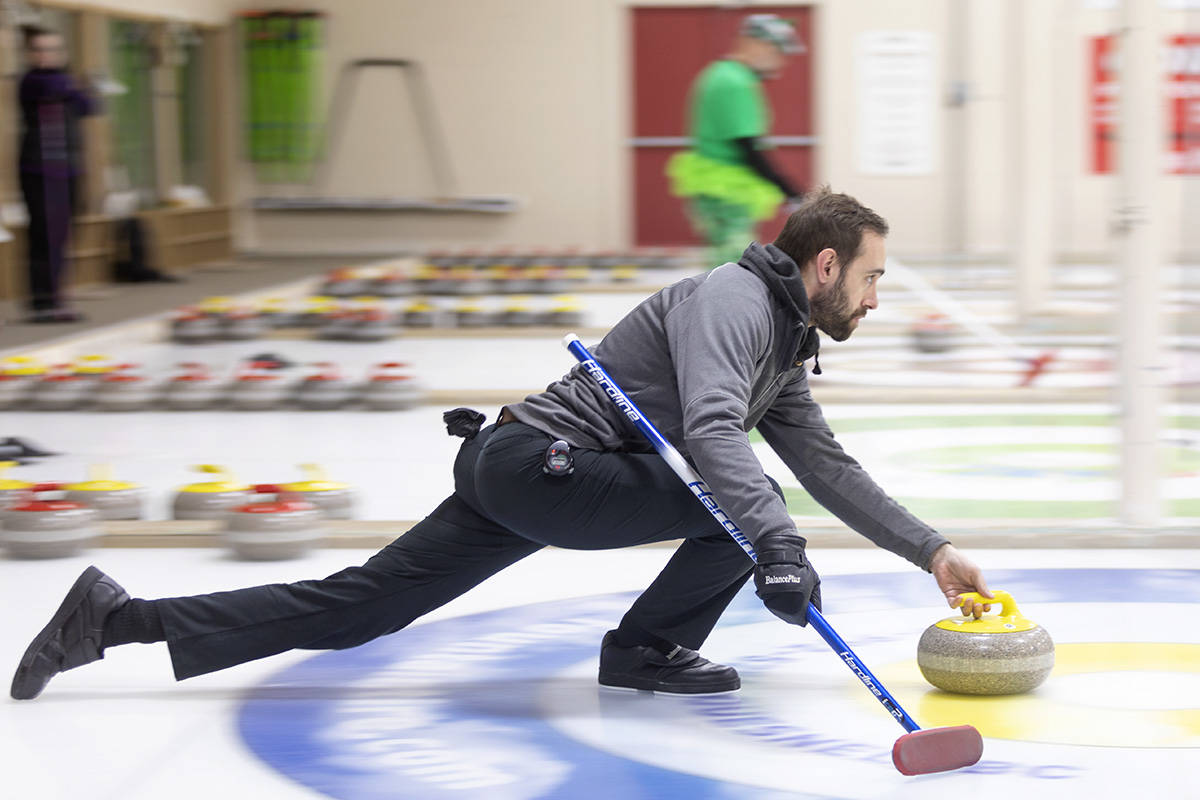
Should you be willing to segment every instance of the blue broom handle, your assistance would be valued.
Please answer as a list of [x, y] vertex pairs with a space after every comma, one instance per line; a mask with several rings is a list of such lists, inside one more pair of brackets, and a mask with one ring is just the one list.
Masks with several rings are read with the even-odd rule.
[[[641, 412], [613, 379], [597, 362], [575, 334], [569, 334], [562, 339], [564, 345], [627, 418], [633, 423], [716, 520], [756, 563], [757, 558], [752, 544], [741, 529], [720, 507], [713, 494], [696, 471]], [[809, 605], [808, 622], [897, 721], [909, 732], [921, 730], [916, 723], [859, 659], [850, 647], [832, 628], [817, 608]]]

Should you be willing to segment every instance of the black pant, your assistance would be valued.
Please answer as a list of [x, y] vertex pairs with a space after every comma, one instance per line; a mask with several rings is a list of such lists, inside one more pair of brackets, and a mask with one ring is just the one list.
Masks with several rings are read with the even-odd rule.
[[67, 244], [69, 239], [72, 213], [76, 195], [76, 182], [74, 178], [50, 176], [22, 171], [20, 177], [21, 188], [28, 214], [27, 245], [27, 273], [30, 308], [35, 311], [54, 309], [62, 306], [62, 287], [65, 281]]
[[626, 613], [618, 628], [621, 640], [631, 643], [670, 642], [697, 650], [749, 575], [753, 563], [657, 455], [574, 450], [575, 472], [567, 477], [543, 474], [543, 458], [551, 437], [519, 422], [487, 427], [461, 447], [454, 467], [455, 491], [435, 511], [363, 564], [321, 579], [158, 601], [177, 680], [195, 676], [292, 649], [344, 649], [401, 629], [420, 616], [439, 607], [513, 563], [547, 545], [573, 549], [607, 549], [681, 538], [685, 539], [662, 572]]

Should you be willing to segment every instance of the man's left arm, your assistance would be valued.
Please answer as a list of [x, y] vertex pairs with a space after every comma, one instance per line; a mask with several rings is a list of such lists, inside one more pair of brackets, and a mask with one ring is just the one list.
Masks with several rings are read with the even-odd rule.
[[[921, 521], [887, 494], [837, 442], [818, 405], [813, 399], [805, 375], [801, 375], [787, 385], [757, 427], [759, 431], [813, 498], [850, 527], [879, 546], [903, 557], [922, 569], [932, 573], [951, 606], [956, 607], [961, 592], [980, 591], [991, 597], [979, 568], [950, 544], [949, 540]], [[991, 606], [968, 603], [962, 613], [978, 615]]]

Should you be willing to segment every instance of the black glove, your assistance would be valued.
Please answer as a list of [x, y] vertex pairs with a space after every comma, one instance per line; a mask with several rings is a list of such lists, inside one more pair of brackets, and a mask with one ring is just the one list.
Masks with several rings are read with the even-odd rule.
[[754, 581], [757, 595], [768, 609], [778, 617], [790, 623], [805, 626], [807, 621], [809, 603], [821, 610], [820, 583], [819, 576], [805, 558], [804, 551], [806, 541], [803, 537], [793, 534], [768, 534], [755, 543], [758, 560], [754, 572]]

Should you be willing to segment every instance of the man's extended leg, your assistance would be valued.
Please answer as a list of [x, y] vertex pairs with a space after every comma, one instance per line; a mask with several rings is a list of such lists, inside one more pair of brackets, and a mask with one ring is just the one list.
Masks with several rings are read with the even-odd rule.
[[183, 679], [296, 648], [335, 649], [351, 647], [404, 627], [417, 617], [450, 601], [496, 572], [541, 548], [474, 512], [456, 493], [442, 503], [433, 513], [360, 567], [351, 567], [321, 580], [262, 586], [190, 597], [130, 601], [121, 587], [93, 566], [81, 576], [52, 620], [34, 640], [19, 662], [10, 691], [15, 700], [35, 698], [55, 674], [102, 658], [105, 647], [135, 641], [167, 641], [176, 678]]
[[292, 649], [345, 649], [398, 630], [417, 618], [455, 598], [497, 572], [542, 547], [508, 531], [471, 510], [456, 493], [446, 500], [430, 515], [361, 566], [348, 568], [321, 580], [261, 586], [227, 592], [157, 601], [177, 680], [187, 678]]

